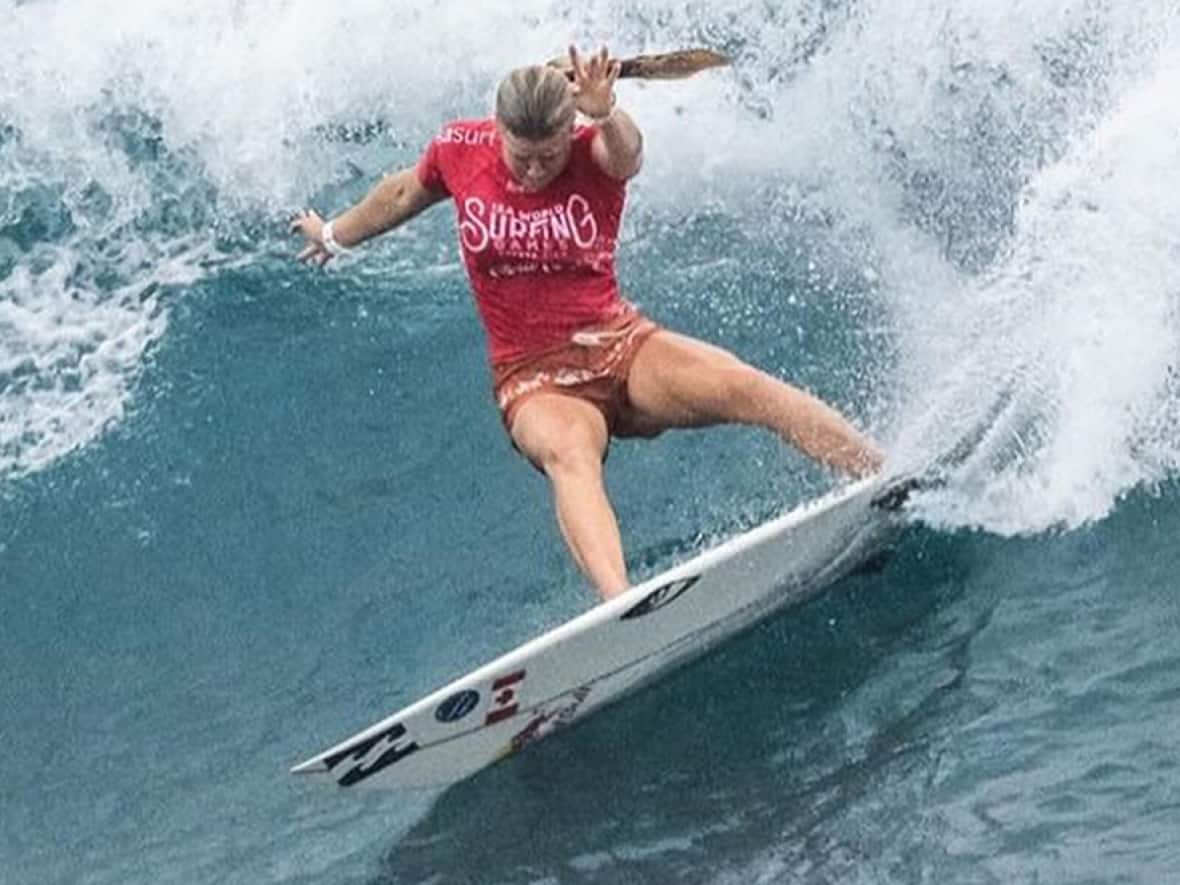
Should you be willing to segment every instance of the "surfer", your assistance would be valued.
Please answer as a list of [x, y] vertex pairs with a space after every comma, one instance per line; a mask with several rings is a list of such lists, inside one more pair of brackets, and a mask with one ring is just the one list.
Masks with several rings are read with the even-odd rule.
[[861, 477], [880, 469], [883, 454], [839, 413], [809, 393], [754, 368], [723, 349], [658, 326], [621, 296], [615, 272], [615, 253], [627, 182], [641, 170], [643, 138], [633, 119], [615, 102], [614, 86], [621, 70], [604, 49], [585, 58], [570, 46], [571, 81], [555, 66], [532, 66], [511, 71], [498, 86], [494, 118], [459, 120], [445, 126], [415, 165], [384, 177], [360, 202], [329, 221], [308, 209], [292, 220], [291, 229], [306, 239], [298, 260], [321, 265], [358, 244], [393, 229], [443, 199], [454, 199], [462, 255], [487, 337], [496, 400], [511, 443], [551, 481], [558, 526], [578, 566], [605, 599], [629, 587], [619, 528], [603, 482], [603, 464], [611, 437], [653, 437], [668, 429], [739, 423], [767, 427], [812, 458], [842, 473]]

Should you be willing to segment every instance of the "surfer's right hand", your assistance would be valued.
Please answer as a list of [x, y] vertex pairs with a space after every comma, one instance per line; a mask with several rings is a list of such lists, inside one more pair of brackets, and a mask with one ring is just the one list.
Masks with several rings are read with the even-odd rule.
[[311, 209], [304, 209], [290, 221], [290, 234], [301, 234], [305, 239], [304, 246], [296, 257], [300, 263], [312, 263], [322, 267], [335, 256], [324, 243], [322, 235], [325, 222], [319, 214]]

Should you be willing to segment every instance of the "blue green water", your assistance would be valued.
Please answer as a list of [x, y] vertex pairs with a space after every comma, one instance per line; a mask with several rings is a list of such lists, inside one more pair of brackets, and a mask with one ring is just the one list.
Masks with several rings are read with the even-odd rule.
[[[0, 675], [0, 881], [18, 883], [244, 882], [1161, 883], [1180, 877], [1180, 596], [1180, 444], [1180, 121], [1174, 3], [969, 2], [744, 4], [497, 2], [470, 9], [371, 3], [160, 3], [152, 12], [99, 10], [78, 0], [0, 6], [0, 39], [13, 56], [0, 72]], [[405, 165], [446, 118], [482, 112], [503, 70], [608, 36], [620, 54], [705, 42], [733, 53], [736, 66], [688, 81], [619, 87], [647, 138], [646, 167], [633, 188], [619, 257], [623, 287], [660, 323], [717, 343], [832, 400], [883, 442], [896, 466], [928, 461], [1001, 400], [1008, 404], [942, 489], [919, 498], [915, 522], [882, 572], [852, 577], [580, 726], [443, 793], [338, 788], [287, 774], [288, 766], [593, 603], [555, 531], [544, 481], [510, 450], [489, 395], [483, 341], [458, 260], [449, 209], [439, 208], [325, 273], [296, 266], [283, 220], [303, 204], [338, 212], [385, 171]], [[614, 444], [607, 471], [635, 575], [649, 574], [836, 482], [766, 435], [733, 427]]]

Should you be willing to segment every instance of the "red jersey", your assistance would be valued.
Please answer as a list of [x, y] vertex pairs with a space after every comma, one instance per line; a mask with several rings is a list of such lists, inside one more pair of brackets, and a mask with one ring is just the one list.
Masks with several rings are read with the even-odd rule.
[[501, 140], [492, 119], [453, 121], [432, 141], [417, 165], [417, 176], [424, 187], [449, 194], [455, 202], [461, 249], [474, 295], [487, 335], [491, 362], [503, 363], [567, 342], [574, 331], [610, 321], [632, 308], [620, 298], [614, 256], [625, 199], [625, 183], [604, 173], [590, 154], [595, 128], [576, 127], [569, 163], [560, 175], [539, 192], [525, 192], [515, 180], [501, 157]]

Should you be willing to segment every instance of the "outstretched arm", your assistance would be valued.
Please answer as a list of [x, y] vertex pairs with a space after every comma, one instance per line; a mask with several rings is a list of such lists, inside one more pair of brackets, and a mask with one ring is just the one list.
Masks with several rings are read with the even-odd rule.
[[642, 135], [630, 116], [614, 105], [613, 88], [621, 70], [620, 61], [610, 60], [606, 46], [583, 61], [574, 46], [569, 49], [573, 78], [573, 90], [577, 109], [597, 124], [598, 130], [591, 147], [592, 155], [598, 166], [614, 178], [625, 180], [637, 174], [642, 163]]
[[638, 173], [642, 164], [642, 136], [637, 126], [629, 115], [620, 108], [614, 108], [604, 120], [598, 122], [598, 133], [591, 145], [592, 155], [600, 167], [613, 177], [622, 180], [629, 179]]
[[291, 221], [291, 233], [302, 233], [305, 239], [304, 247], [297, 255], [298, 260], [323, 265], [341, 250], [358, 244], [393, 229], [446, 197], [445, 193], [432, 190], [421, 185], [415, 168], [411, 167], [386, 176], [358, 203], [331, 221], [330, 236], [325, 243], [324, 229], [327, 222], [313, 210], [306, 210]]

